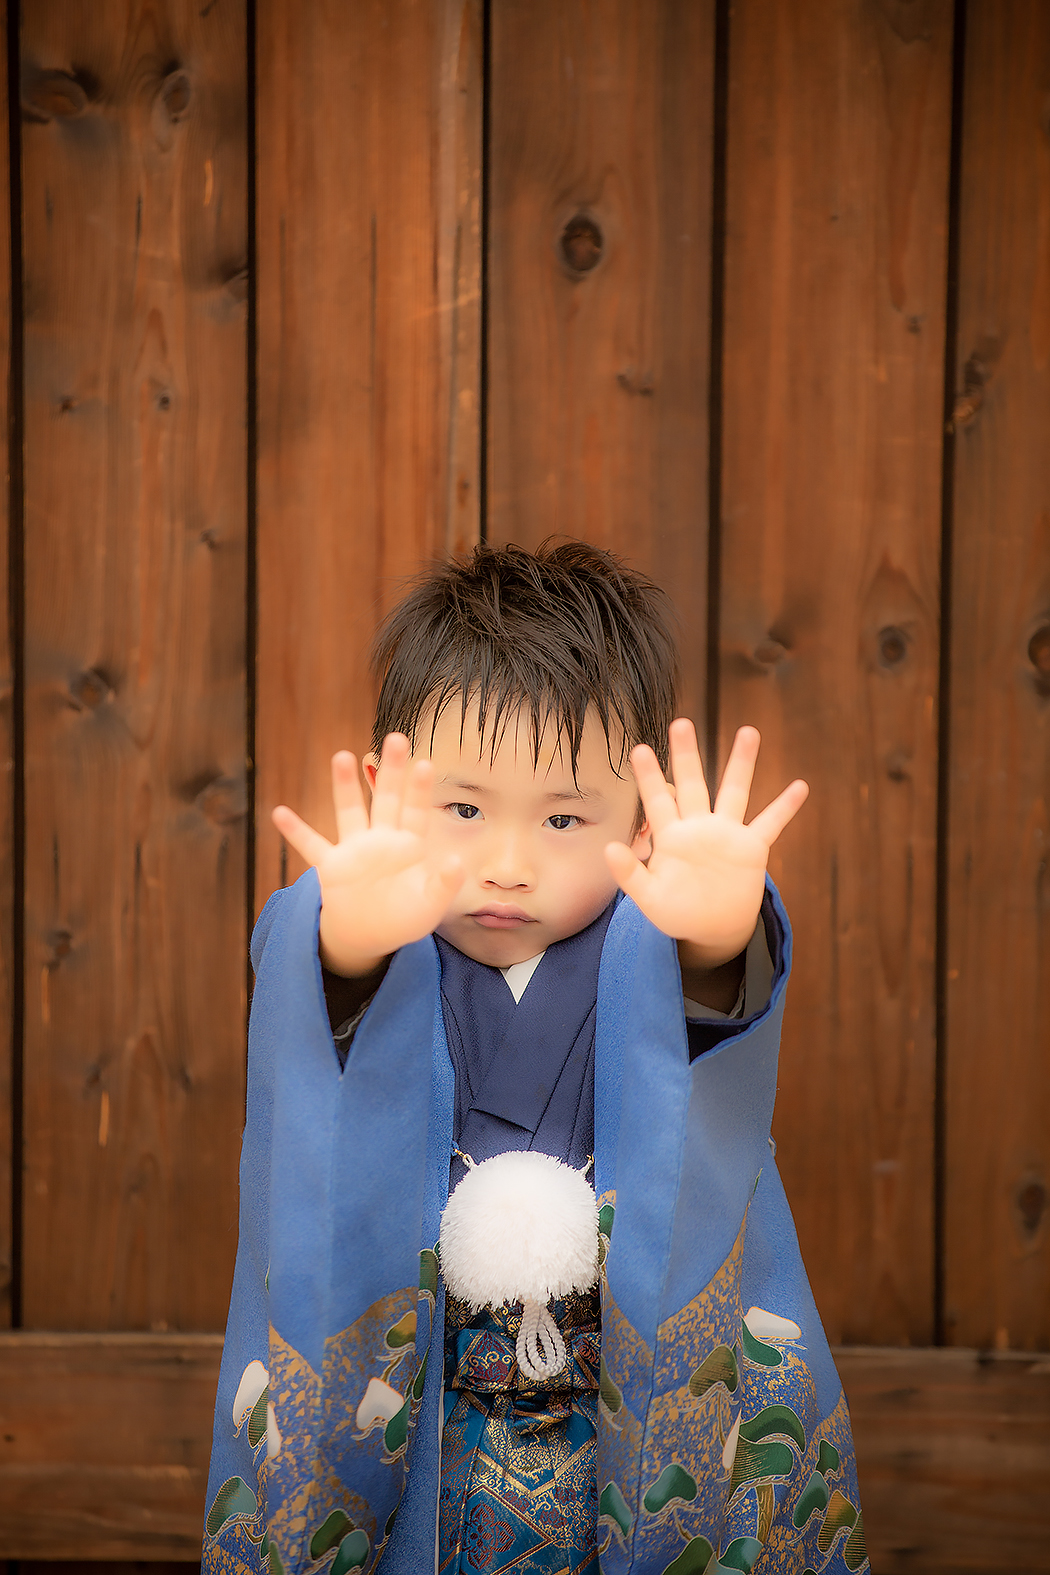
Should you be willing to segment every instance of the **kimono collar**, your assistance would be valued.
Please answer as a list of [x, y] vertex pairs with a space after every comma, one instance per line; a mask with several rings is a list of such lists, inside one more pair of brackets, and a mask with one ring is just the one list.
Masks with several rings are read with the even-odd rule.
[[[584, 931], [548, 947], [518, 1004], [500, 970], [475, 962], [440, 937], [435, 937], [442, 965], [441, 993], [446, 1035], [456, 1077], [454, 1127], [456, 1144], [479, 1162], [504, 1152], [534, 1148], [580, 1166], [592, 1151], [594, 1039], [598, 970], [605, 936], [616, 900]], [[453, 1168], [452, 1185], [459, 1177], [459, 1160]]]

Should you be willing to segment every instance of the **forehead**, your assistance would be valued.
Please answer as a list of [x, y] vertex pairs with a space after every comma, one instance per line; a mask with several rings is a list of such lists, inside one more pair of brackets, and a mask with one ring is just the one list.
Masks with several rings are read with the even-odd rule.
[[[430, 745], [430, 755], [439, 773], [457, 765], [500, 778], [511, 776], [572, 785], [574, 780], [569, 740], [558, 733], [552, 721], [541, 735], [537, 759], [529, 710], [523, 706], [501, 717], [495, 728], [489, 718], [483, 735], [476, 701], [469, 702], [464, 717], [458, 697], [445, 706], [435, 722], [429, 717], [417, 729], [416, 751], [423, 754]], [[574, 777], [579, 786], [602, 790], [633, 779], [625, 763], [618, 772], [613, 765], [625, 754], [622, 735], [614, 725], [611, 739], [607, 739], [600, 717], [592, 708], [586, 713]]]

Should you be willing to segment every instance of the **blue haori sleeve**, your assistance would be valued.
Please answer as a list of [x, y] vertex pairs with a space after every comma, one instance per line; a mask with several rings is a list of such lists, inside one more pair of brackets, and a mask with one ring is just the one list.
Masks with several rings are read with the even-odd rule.
[[670, 1571], [748, 1571], [771, 1575], [808, 1569], [839, 1575], [867, 1568], [848, 1409], [811, 1294], [772, 1150], [770, 1128], [776, 1089], [779, 1034], [791, 954], [788, 920], [771, 881], [766, 892], [776, 921], [775, 976], [767, 1008], [745, 1028], [690, 1063], [675, 946], [625, 900], [610, 925], [599, 988], [596, 1082], [596, 1169], [602, 1225], [608, 1241], [603, 1291], [598, 1457], [601, 1568], [605, 1575], [664, 1575]]
[[283, 1575], [324, 1567], [334, 1549], [333, 1571], [371, 1567], [382, 1550], [384, 1572], [417, 1570], [420, 1547], [435, 1545], [440, 1361], [426, 1361], [439, 1296], [434, 1244], [445, 1193], [451, 1128], [451, 1076], [438, 1002], [436, 949], [429, 938], [398, 952], [341, 1068], [326, 1013], [317, 947], [319, 888], [312, 870], [269, 901], [252, 938], [256, 983], [250, 1023], [248, 1115], [242, 1152], [240, 1241], [217, 1403], [203, 1563], [204, 1571]]

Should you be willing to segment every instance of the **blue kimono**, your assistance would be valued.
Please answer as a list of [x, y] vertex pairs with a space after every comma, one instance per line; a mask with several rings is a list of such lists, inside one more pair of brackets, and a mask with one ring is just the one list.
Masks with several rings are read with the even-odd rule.
[[[450, 1304], [448, 1337], [435, 1243], [448, 1188], [454, 1126], [462, 1119], [441, 1003], [439, 950], [430, 938], [399, 951], [357, 1033], [344, 1071], [333, 1047], [317, 954], [318, 884], [312, 871], [268, 903], [252, 940], [257, 982], [252, 1010], [248, 1113], [242, 1158], [240, 1244], [217, 1405], [203, 1566], [206, 1572], [371, 1572], [412, 1575], [435, 1569], [455, 1515], [457, 1457], [447, 1439], [442, 1483], [440, 1425], [446, 1410], [455, 1428], [463, 1316]], [[859, 1571], [867, 1566], [846, 1404], [807, 1284], [770, 1141], [780, 1021], [791, 950], [787, 919], [771, 884], [765, 908], [775, 968], [770, 1003], [755, 1021], [724, 1030], [708, 1052], [690, 1060], [675, 947], [624, 898], [610, 918], [601, 951], [594, 1034], [594, 1155], [604, 1252], [599, 1333], [585, 1306], [564, 1307], [577, 1416], [597, 1427], [595, 1505], [601, 1571], [645, 1575]], [[566, 1405], [520, 1393], [488, 1411], [526, 1435], [536, 1417], [572, 1441]], [[496, 1369], [507, 1351], [498, 1326], [474, 1321], [465, 1344], [490, 1335]], [[471, 1569], [469, 1534], [455, 1556]], [[491, 1390], [516, 1386], [508, 1368]], [[465, 1387], [479, 1387], [476, 1361]]]

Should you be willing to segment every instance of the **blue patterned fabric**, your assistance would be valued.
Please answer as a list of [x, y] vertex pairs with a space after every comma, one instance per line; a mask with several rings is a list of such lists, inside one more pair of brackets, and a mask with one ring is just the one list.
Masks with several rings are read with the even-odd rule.
[[544, 1384], [521, 1378], [514, 1349], [521, 1321], [520, 1303], [475, 1314], [451, 1297], [446, 1312], [446, 1339], [449, 1357], [443, 1434], [438, 1559], [438, 1575], [519, 1575], [597, 1575], [597, 1501], [595, 1451], [601, 1310], [596, 1291], [555, 1302], [551, 1307], [567, 1346], [566, 1370]]
[[[447, 1194], [454, 1079], [441, 1016], [438, 951], [430, 938], [397, 953], [341, 1070], [325, 1010], [317, 947], [319, 891], [313, 871], [269, 902], [252, 939], [257, 981], [252, 1011], [239, 1251], [218, 1395], [203, 1564], [206, 1575], [345, 1575], [349, 1570], [414, 1575], [436, 1569], [439, 1541], [440, 1423], [443, 1412], [444, 1299], [434, 1247]], [[601, 957], [595, 1029], [595, 1167], [604, 1238], [598, 1395], [573, 1397], [580, 1428], [593, 1406], [598, 1553], [605, 1575], [716, 1575], [729, 1569], [763, 1575], [842, 1575], [867, 1568], [847, 1409], [811, 1296], [769, 1144], [780, 1024], [790, 957], [790, 929], [772, 885], [766, 899], [777, 967], [769, 1006], [756, 1021], [690, 1063], [675, 947], [624, 898], [611, 917]], [[470, 1569], [467, 1501], [456, 1538], [462, 1570]], [[483, 1404], [478, 1449], [508, 1397]]]

